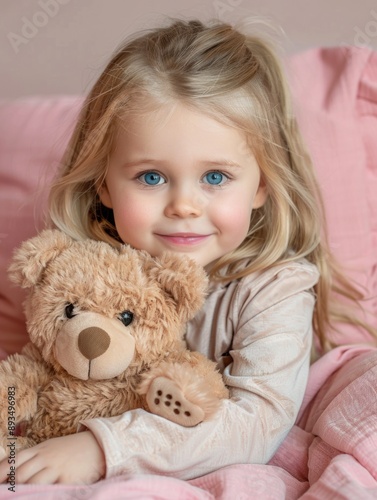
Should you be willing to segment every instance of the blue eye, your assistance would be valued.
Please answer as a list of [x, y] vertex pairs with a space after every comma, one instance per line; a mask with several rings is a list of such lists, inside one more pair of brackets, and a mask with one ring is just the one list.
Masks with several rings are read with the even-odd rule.
[[146, 184], [149, 185], [153, 186], [163, 184], [165, 181], [163, 177], [159, 174], [156, 172], [151, 171], [153, 172], [148, 172], [140, 176], [139, 179]]
[[211, 185], [219, 185], [223, 183], [226, 178], [227, 177], [223, 174], [219, 172], [215, 171], [211, 172], [210, 172], [204, 176], [205, 182]]

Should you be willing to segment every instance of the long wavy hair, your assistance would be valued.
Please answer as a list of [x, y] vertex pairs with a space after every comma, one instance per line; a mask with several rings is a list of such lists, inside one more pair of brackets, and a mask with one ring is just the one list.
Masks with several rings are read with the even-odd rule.
[[[316, 300], [313, 323], [323, 351], [333, 347], [328, 334], [337, 322], [350, 322], [366, 328], [372, 335], [377, 332], [334, 300], [340, 295], [351, 303], [359, 303], [362, 294], [343, 275], [329, 250], [323, 205], [310, 158], [305, 148], [293, 113], [290, 97], [280, 63], [272, 46], [260, 37], [244, 34], [230, 25], [217, 21], [205, 25], [197, 20], [185, 22], [178, 20], [167, 26], [145, 32], [130, 39], [117, 50], [84, 102], [78, 121], [62, 162], [62, 168], [51, 189], [49, 203], [51, 220], [54, 225], [76, 239], [91, 238], [107, 241], [115, 246], [120, 244], [111, 212], [100, 203], [98, 194], [106, 176], [108, 161], [118, 127], [125, 125], [132, 114], [150, 111], [152, 105], [158, 107], [177, 100], [243, 132], [248, 146], [255, 156], [268, 191], [268, 198], [264, 205], [252, 212], [248, 235], [238, 248], [219, 259], [211, 270], [211, 278], [229, 281], [285, 262], [304, 257], [318, 267], [321, 276], [315, 288]], [[249, 265], [241, 270], [239, 262], [248, 259]]]

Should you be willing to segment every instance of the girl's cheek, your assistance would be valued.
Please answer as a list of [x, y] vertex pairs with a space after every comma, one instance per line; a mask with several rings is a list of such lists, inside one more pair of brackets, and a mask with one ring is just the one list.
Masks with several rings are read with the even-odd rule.
[[242, 199], [238, 198], [230, 201], [224, 201], [214, 213], [212, 220], [214, 224], [226, 238], [237, 246], [242, 243], [249, 230], [251, 213], [252, 209]]
[[220, 223], [221, 220], [225, 224], [236, 225], [240, 223], [245, 223], [249, 224], [251, 214], [252, 210], [252, 206], [249, 195], [248, 197], [233, 195], [231, 196], [224, 196], [219, 199], [213, 211], [214, 215]]

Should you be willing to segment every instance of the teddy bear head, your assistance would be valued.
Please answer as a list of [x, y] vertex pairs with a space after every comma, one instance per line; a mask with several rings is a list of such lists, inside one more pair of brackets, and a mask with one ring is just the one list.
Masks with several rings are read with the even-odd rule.
[[128, 373], [135, 373], [177, 348], [182, 348], [182, 338], [186, 322], [193, 317], [203, 304], [207, 285], [206, 275], [202, 267], [186, 256], [168, 253], [154, 259], [148, 254], [125, 245], [116, 248], [106, 243], [92, 240], [76, 241], [58, 230], [45, 230], [39, 235], [23, 243], [15, 253], [9, 271], [12, 282], [30, 290], [24, 305], [30, 341], [37, 347], [45, 361], [58, 372], [65, 370], [72, 376], [84, 380], [92, 379], [97, 380], [124, 376]]

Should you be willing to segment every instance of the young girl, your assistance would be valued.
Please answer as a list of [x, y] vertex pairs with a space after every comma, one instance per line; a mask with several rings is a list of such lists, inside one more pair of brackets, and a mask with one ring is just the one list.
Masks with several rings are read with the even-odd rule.
[[[326, 335], [333, 320], [358, 321], [336, 312], [332, 304], [332, 290], [355, 301], [360, 297], [337, 270], [326, 243], [321, 201], [310, 161], [303, 146], [292, 111], [280, 65], [267, 43], [255, 36], [245, 36], [227, 24], [176, 21], [169, 26], [143, 34], [120, 48], [103, 72], [85, 102], [64, 160], [64, 168], [51, 190], [50, 213], [54, 225], [77, 239], [92, 238], [118, 245], [124, 242], [155, 256], [166, 250], [187, 254], [205, 267], [212, 281], [205, 307], [188, 326], [186, 338], [189, 347], [198, 350], [217, 362], [231, 394], [213, 420], [188, 429], [139, 409], [116, 417], [82, 422], [85, 430], [74, 435], [50, 440], [17, 454], [17, 482], [49, 483], [70, 482], [90, 483], [119, 474], [144, 473], [164, 474], [188, 480], [233, 463], [267, 463], [293, 426], [304, 395], [309, 370], [313, 331], [317, 334], [319, 353], [332, 347]], [[0, 465], [0, 481], [6, 480], [6, 467]]]

